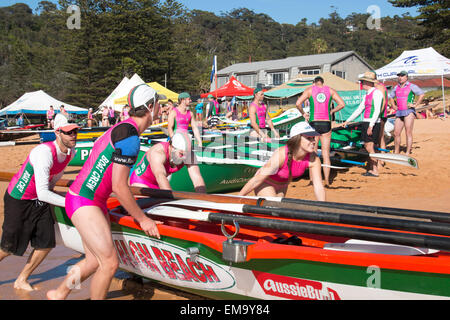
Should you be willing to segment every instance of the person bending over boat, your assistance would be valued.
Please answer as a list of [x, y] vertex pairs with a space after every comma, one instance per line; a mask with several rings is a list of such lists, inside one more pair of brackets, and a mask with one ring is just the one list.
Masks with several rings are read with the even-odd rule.
[[140, 147], [139, 137], [151, 123], [154, 115], [158, 114], [159, 105], [158, 101], [159, 97], [154, 89], [144, 83], [133, 88], [128, 95], [128, 104], [130, 108], [130, 118], [111, 127], [95, 142], [90, 155], [67, 193], [65, 205], [66, 213], [81, 236], [86, 257], [75, 265], [57, 289], [48, 291], [47, 295], [48, 299], [65, 299], [70, 292], [74, 277], [83, 281], [93, 274], [90, 290], [91, 299], [105, 299], [112, 279], [118, 267], [118, 258], [113, 244], [109, 220], [107, 214], [107, 201], [113, 191], [126, 211], [133, 217], [148, 236], [160, 238], [157, 226], [160, 222], [150, 219], [137, 204], [128, 184], [129, 173], [137, 158]]
[[168, 176], [180, 170], [186, 165], [190, 177], [196, 192], [201, 193], [206, 193], [206, 187], [198, 166], [195, 155], [191, 150], [190, 144], [190, 136], [186, 133], [176, 132], [169, 142], [162, 142], [155, 145], [149, 149], [141, 160], [139, 164], [136, 165], [134, 170], [130, 177], [130, 185], [158, 189], [172, 190], [169, 181]]
[[254, 100], [250, 105], [248, 111], [251, 126], [253, 130], [249, 133], [251, 137], [259, 138], [265, 142], [269, 142], [270, 140], [266, 126], [270, 128], [275, 138], [279, 139], [279, 132], [275, 129], [267, 110], [267, 106], [263, 103], [264, 96], [264, 92], [259, 88], [254, 89]]
[[[413, 141], [413, 130], [415, 115], [415, 108], [421, 104], [424, 97], [424, 91], [416, 85], [409, 82], [408, 79], [408, 74], [406, 71], [402, 71], [397, 74], [398, 78], [398, 83], [391, 92], [389, 96], [391, 104], [396, 111], [396, 117], [394, 125], [394, 147], [395, 153], [400, 153], [401, 135], [403, 128], [405, 128], [406, 140], [406, 154], [411, 154]], [[417, 94], [418, 99], [414, 104], [414, 100]]]
[[184, 92], [179, 94], [179, 102], [178, 106], [173, 108], [168, 117], [168, 134], [171, 139], [174, 135], [174, 133], [178, 131], [187, 133], [189, 129], [189, 123], [199, 146], [202, 146], [202, 142], [196, 120], [195, 119], [189, 109], [189, 106], [192, 100], [188, 92]]
[[55, 246], [55, 237], [53, 217], [49, 205], [64, 206], [65, 201], [64, 197], [52, 191], [55, 184], [62, 176], [67, 165], [74, 156], [78, 125], [68, 123], [67, 118], [59, 113], [54, 119], [54, 124], [56, 140], [51, 142], [47, 142], [33, 148], [21, 168], [14, 176], [9, 184], [4, 196], [4, 217], [3, 230], [0, 248], [0, 261], [12, 254], [22, 257], [30, 241], [33, 249], [24, 268], [14, 283], [14, 288], [30, 291], [35, 289], [28, 282], [28, 278]]
[[314, 152], [316, 142], [315, 137], [319, 135], [307, 122], [299, 122], [292, 127], [290, 134], [291, 138], [288, 141], [286, 145], [277, 149], [265, 165], [258, 170], [254, 177], [249, 180], [238, 195], [245, 196], [253, 190], [256, 196], [270, 196], [285, 197], [289, 183], [294, 179], [303, 175], [306, 169], [309, 169], [309, 175], [314, 187], [314, 192], [317, 200], [321, 201], [325, 201], [325, 190], [322, 183], [321, 164], [319, 157]]
[[[345, 103], [335, 90], [325, 85], [323, 77], [317, 76], [314, 80], [313, 86], [306, 89], [298, 99], [296, 105], [299, 111], [316, 131], [320, 134], [316, 139], [316, 153], [317, 151], [319, 139], [321, 143], [321, 148], [324, 165], [323, 171], [324, 173], [325, 187], [332, 183], [330, 180], [330, 167], [331, 163], [330, 156], [330, 149], [332, 132], [331, 123], [333, 114], [345, 107]], [[306, 100], [309, 100], [310, 109], [309, 110], [309, 114], [303, 110], [302, 105]], [[332, 102], [333, 100], [337, 102], [338, 106], [332, 109]]]
[[216, 127], [219, 122], [219, 118], [220, 108], [219, 103], [215, 100], [213, 95], [209, 94], [207, 98], [208, 102], [206, 106], [206, 118], [207, 126], [211, 128]]
[[[345, 127], [359, 115], [364, 111], [364, 117], [361, 132], [361, 140], [364, 144], [364, 147], [368, 153], [375, 153], [375, 144], [378, 144], [380, 133], [380, 117], [382, 116], [381, 111], [383, 109], [384, 101], [384, 94], [376, 85], [378, 81], [375, 73], [369, 71], [369, 72], [364, 73], [363, 77], [358, 80], [361, 81], [363, 89], [367, 92], [361, 103], [353, 113], [341, 126]], [[378, 177], [379, 172], [378, 169], [378, 163], [377, 159], [369, 158], [367, 172], [362, 175], [367, 176]]]

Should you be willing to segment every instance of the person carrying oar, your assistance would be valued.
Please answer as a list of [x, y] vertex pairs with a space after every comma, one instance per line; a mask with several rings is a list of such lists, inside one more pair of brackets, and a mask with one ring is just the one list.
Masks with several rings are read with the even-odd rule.
[[[361, 103], [353, 113], [341, 126], [345, 127], [359, 115], [364, 111], [364, 117], [361, 132], [361, 140], [364, 144], [364, 147], [368, 153], [375, 153], [375, 144], [378, 143], [380, 134], [380, 119], [381, 113], [384, 103], [384, 94], [376, 85], [378, 81], [375, 73], [369, 71], [364, 73], [363, 77], [358, 80], [361, 81], [363, 89], [367, 92]], [[367, 172], [363, 174], [365, 176], [378, 177], [379, 173], [378, 168], [378, 160], [374, 158], [369, 158]]]
[[14, 283], [14, 288], [30, 291], [35, 290], [28, 282], [29, 277], [55, 246], [55, 236], [53, 219], [49, 204], [60, 206], [64, 207], [65, 199], [64, 197], [52, 191], [55, 184], [62, 176], [66, 167], [73, 157], [75, 152], [74, 147], [76, 143], [77, 133], [79, 126], [75, 124], [69, 124], [66, 117], [59, 113], [54, 119], [55, 141], [43, 143], [32, 149], [29, 155], [19, 171], [12, 177], [4, 196], [4, 216], [3, 231], [0, 246], [0, 261], [12, 254], [22, 256], [27, 248], [29, 241], [34, 248], [24, 268]]
[[177, 131], [187, 133], [189, 128], [189, 123], [199, 146], [202, 146], [202, 142], [196, 120], [195, 119], [189, 109], [189, 105], [192, 101], [190, 95], [186, 92], [180, 93], [178, 98], [179, 102], [178, 106], [174, 107], [172, 111], [169, 113], [168, 120], [168, 134], [171, 139]]
[[156, 189], [172, 190], [168, 176], [180, 170], [186, 165], [190, 177], [197, 193], [206, 193], [205, 183], [202, 176], [196, 161], [195, 153], [191, 153], [191, 139], [187, 133], [176, 132], [169, 142], [161, 142], [151, 147], [136, 166], [130, 177], [129, 185], [133, 186], [146, 187]]
[[261, 141], [265, 142], [269, 142], [270, 140], [268, 136], [268, 130], [266, 127], [270, 128], [275, 138], [279, 139], [279, 133], [274, 127], [273, 123], [267, 111], [267, 106], [263, 103], [264, 96], [264, 92], [259, 88], [254, 89], [254, 100], [250, 105], [248, 110], [250, 122], [250, 125], [253, 130], [250, 132], [250, 136], [261, 139]]
[[[345, 107], [345, 103], [343, 100], [335, 90], [325, 85], [323, 77], [317, 76], [314, 80], [313, 86], [307, 88], [299, 98], [296, 103], [297, 108], [319, 135], [316, 139], [316, 153], [317, 151], [319, 139], [321, 143], [321, 149], [324, 165], [323, 171], [324, 173], [325, 187], [332, 183], [330, 180], [330, 164], [331, 166], [330, 152], [332, 129], [331, 127], [332, 115]], [[309, 114], [303, 110], [302, 105], [306, 100], [309, 100], [310, 107]], [[332, 102], [333, 100], [337, 102], [338, 106], [332, 109]]]
[[275, 150], [273, 154], [266, 164], [258, 170], [254, 177], [249, 180], [239, 193], [240, 196], [244, 196], [253, 191], [258, 196], [284, 197], [287, 191], [290, 181], [303, 175], [306, 169], [309, 169], [309, 174], [314, 186], [314, 192], [317, 200], [321, 201], [325, 201], [325, 190], [322, 183], [321, 164], [319, 157], [314, 152], [316, 142], [315, 137], [319, 135], [307, 122], [299, 122], [293, 126], [290, 132], [290, 138], [285, 145]]
[[111, 127], [95, 142], [89, 157], [71, 186], [66, 196], [65, 206], [67, 217], [71, 220], [81, 237], [86, 257], [75, 265], [58, 288], [47, 292], [47, 298], [52, 299], [65, 299], [71, 290], [74, 279], [83, 281], [93, 274], [90, 291], [91, 299], [105, 299], [112, 279], [118, 267], [119, 261], [113, 243], [109, 220], [107, 216], [107, 201], [113, 191], [126, 211], [133, 217], [148, 236], [160, 238], [157, 226], [160, 222], [150, 219], [137, 204], [128, 184], [128, 179], [131, 167], [135, 162], [140, 149], [139, 137], [152, 122], [153, 116], [158, 114], [159, 98], [155, 90], [146, 84], [142, 84], [133, 88], [128, 95], [128, 104], [130, 108], [130, 118]]

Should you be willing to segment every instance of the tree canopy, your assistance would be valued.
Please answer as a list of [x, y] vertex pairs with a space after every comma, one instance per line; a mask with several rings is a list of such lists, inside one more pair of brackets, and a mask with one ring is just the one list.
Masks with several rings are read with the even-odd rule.
[[[390, 1], [397, 6], [429, 5], [420, 7], [421, 16], [415, 18], [407, 15], [381, 18], [381, 30], [370, 30], [367, 26], [368, 14], [353, 13], [345, 18], [333, 11], [317, 24], [308, 24], [307, 18], [301, 17], [296, 25], [278, 23], [267, 14], [261, 14], [245, 8], [237, 8], [219, 15], [201, 10], [188, 10], [175, 0], [59, 0], [58, 5], [48, 1], [41, 1], [36, 9], [20, 3], [7, 7], [0, 7], [0, 95], [0, 106], [6, 106], [25, 92], [43, 89], [53, 96], [68, 103], [86, 107], [96, 107], [102, 102], [124, 77], [137, 73], [147, 82], [156, 81], [175, 91], [188, 91], [194, 94], [209, 91], [209, 77], [214, 54], [218, 57], [219, 69], [238, 62], [257, 61], [320, 53], [327, 53], [354, 50], [376, 69], [395, 59], [402, 51], [432, 46], [443, 54], [448, 54], [448, 11], [441, 10], [447, 1], [420, 1], [404, 0]], [[72, 13], [66, 9], [71, 5], [80, 7], [80, 28], [68, 28], [68, 21]], [[434, 37], [426, 37], [431, 32]]]

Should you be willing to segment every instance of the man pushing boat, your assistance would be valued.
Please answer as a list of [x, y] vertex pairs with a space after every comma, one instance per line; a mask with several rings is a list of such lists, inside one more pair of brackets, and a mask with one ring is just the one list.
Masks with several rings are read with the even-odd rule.
[[34, 248], [24, 268], [14, 283], [14, 288], [30, 291], [35, 289], [28, 282], [28, 278], [55, 246], [55, 240], [54, 223], [49, 204], [64, 207], [65, 199], [64, 197], [52, 191], [55, 184], [62, 176], [66, 167], [73, 157], [77, 134], [79, 126], [75, 124], [69, 124], [67, 118], [61, 114], [57, 114], [53, 121], [56, 139], [55, 141], [43, 143], [32, 149], [29, 155], [19, 171], [12, 179], [4, 196], [4, 220], [2, 237], [0, 247], [0, 261], [11, 254], [19, 256], [23, 255], [29, 243]]
[[118, 267], [119, 261], [113, 244], [109, 221], [107, 215], [107, 200], [113, 191], [121, 204], [136, 221], [147, 235], [159, 238], [159, 232], [157, 226], [160, 222], [151, 220], [137, 204], [128, 184], [130, 169], [136, 161], [140, 146], [139, 137], [152, 122], [154, 116], [158, 116], [159, 102], [159, 97], [154, 89], [144, 83], [133, 88], [128, 95], [128, 104], [130, 108], [130, 118], [115, 125], [104, 133], [94, 144], [90, 155], [67, 193], [65, 205], [66, 213], [81, 236], [85, 253], [85, 258], [78, 262], [58, 288], [47, 293], [48, 299], [65, 299], [70, 293], [74, 277], [82, 282], [93, 274], [90, 293], [92, 299], [104, 299], [106, 295], [112, 279]]
[[290, 132], [290, 138], [285, 145], [277, 149], [265, 165], [259, 169], [253, 178], [249, 180], [239, 193], [240, 196], [244, 196], [254, 191], [257, 196], [270, 197], [285, 197], [290, 182], [294, 179], [302, 176], [307, 169], [309, 169], [310, 178], [313, 183], [316, 199], [320, 201], [325, 201], [325, 190], [322, 183], [321, 164], [319, 157], [315, 153], [315, 137], [319, 135], [307, 122], [299, 122], [293, 126]]
[[171, 190], [171, 188], [168, 176], [180, 170], [186, 166], [196, 192], [201, 193], [206, 193], [205, 183], [198, 166], [196, 156], [191, 150], [191, 140], [187, 132], [176, 132], [169, 142], [161, 142], [151, 147], [136, 166], [130, 178], [130, 185], [159, 189]]

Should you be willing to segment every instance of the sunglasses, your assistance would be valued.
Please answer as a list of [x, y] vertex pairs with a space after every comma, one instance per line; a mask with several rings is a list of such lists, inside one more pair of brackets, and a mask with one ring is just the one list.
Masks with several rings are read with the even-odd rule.
[[71, 130], [66, 132], [62, 130], [59, 131], [65, 135], [70, 135], [77, 134], [79, 129], [73, 129]]

